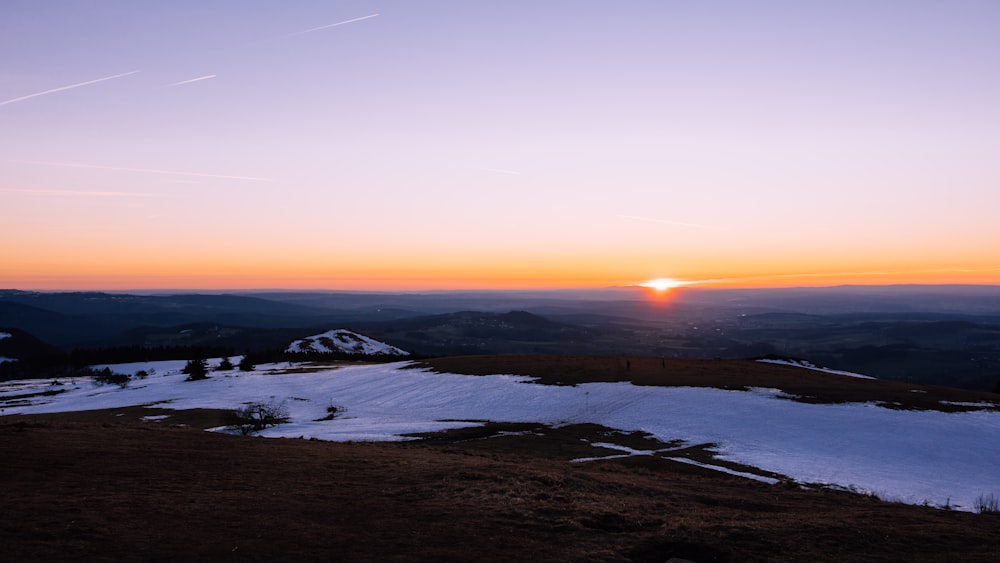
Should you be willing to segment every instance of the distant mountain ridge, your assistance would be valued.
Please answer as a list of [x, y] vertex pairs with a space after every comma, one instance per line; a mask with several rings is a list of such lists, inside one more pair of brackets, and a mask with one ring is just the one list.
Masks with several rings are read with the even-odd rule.
[[167, 327], [201, 323], [210, 323], [260, 328], [272, 328], [318, 324], [331, 314], [329, 310], [267, 300], [254, 297], [231, 295], [190, 294], [159, 296], [81, 292], [51, 293], [2, 290], [0, 294], [0, 326], [17, 326], [54, 345], [65, 347], [115, 344], [114, 339], [125, 332], [142, 327]]
[[388, 322], [355, 323], [354, 327], [368, 334], [422, 354], [437, 355], [499, 353], [566, 353], [589, 349], [604, 331], [555, 321], [526, 311], [513, 311], [502, 313], [475, 311], [459, 311], [454, 313], [416, 317]]
[[604, 354], [696, 358], [748, 358], [771, 354], [798, 357], [836, 369], [885, 378], [986, 390], [1000, 387], [1000, 286], [845, 286], [820, 288], [726, 289], [680, 288], [661, 295], [636, 287], [565, 291], [322, 292], [259, 292], [156, 295], [92, 292], [42, 292], [0, 290], [0, 327], [16, 328], [60, 349], [60, 353], [121, 347], [226, 349], [232, 352], [281, 352], [290, 342], [326, 331], [330, 327], [344, 327], [420, 356], [483, 354]]

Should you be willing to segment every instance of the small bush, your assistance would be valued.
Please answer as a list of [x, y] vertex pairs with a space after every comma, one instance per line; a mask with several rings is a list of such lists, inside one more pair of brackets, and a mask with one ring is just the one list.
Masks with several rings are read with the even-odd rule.
[[255, 368], [254, 362], [250, 359], [248, 354], [243, 356], [243, 357], [240, 361], [238, 366], [240, 371], [253, 371]]
[[234, 366], [231, 361], [228, 357], [224, 357], [216, 368], [216, 371], [229, 371], [234, 369]]
[[113, 384], [123, 388], [128, 386], [132, 376], [125, 374], [112, 372], [109, 368], [105, 367], [104, 369], [93, 375], [94, 382], [101, 385]]
[[347, 411], [346, 407], [336, 406], [332, 404], [326, 408], [327, 416], [316, 420], [316, 422], [323, 421], [329, 421], [341, 416]]
[[993, 514], [1000, 513], [1000, 499], [991, 493], [986, 495], [980, 495], [975, 502], [975, 509], [977, 513], [982, 514], [992, 513]]
[[230, 420], [227, 428], [245, 435], [249, 435], [271, 426], [287, 422], [291, 419], [284, 403], [264, 402], [254, 402], [234, 410], [229, 414]]

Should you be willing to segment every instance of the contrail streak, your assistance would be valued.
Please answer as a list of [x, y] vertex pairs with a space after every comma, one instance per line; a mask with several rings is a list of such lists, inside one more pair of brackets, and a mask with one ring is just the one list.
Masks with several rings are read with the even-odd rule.
[[78, 168], [134, 172], [195, 177], [226, 179], [267, 182], [271, 182], [275, 180], [268, 178], [204, 173], [195, 172], [177, 171], [111, 166], [74, 163], [65, 163], [38, 161], [24, 161], [33, 164]]
[[79, 83], [61, 87], [23, 96], [0, 102], [0, 106], [10, 104], [45, 95], [76, 88], [122, 77], [140, 72], [136, 70], [128, 72]]
[[684, 222], [651, 218], [620, 214], [615, 215], [621, 218], [651, 222], [696, 228], [708, 229], [713, 228], [709, 226]]
[[24, 193], [40, 195], [67, 195], [78, 196], [101, 197], [123, 197], [136, 196], [137, 194], [124, 192], [102, 191], [63, 190], [57, 189], [38, 189], [16, 188], [0, 188], [2, 192]]
[[289, 34], [289, 36], [294, 36], [309, 33], [347, 24], [379, 16], [381, 14], [375, 13], [365, 16], [356, 18], [338, 22], [310, 29]]
[[177, 86], [191, 83], [209, 79], [214, 78], [218, 75], [212, 73], [211, 75], [207, 75], [191, 79], [173, 83], [166, 86], [169, 87]]

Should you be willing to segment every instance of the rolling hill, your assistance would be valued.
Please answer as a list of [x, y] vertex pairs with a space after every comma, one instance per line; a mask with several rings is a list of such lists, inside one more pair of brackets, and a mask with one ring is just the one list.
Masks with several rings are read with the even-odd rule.
[[247, 294], [134, 295], [91, 292], [48, 293], [0, 290], [0, 325], [23, 330], [60, 349], [58, 355], [84, 349], [86, 356], [119, 347], [225, 349], [229, 353], [281, 351], [291, 341], [337, 327], [345, 327], [422, 356], [513, 353], [645, 355], [672, 358], [749, 358], [771, 354], [803, 358], [837, 369], [865, 373], [879, 378], [992, 391], [1000, 385], [1000, 288], [959, 286], [893, 286], [732, 290], [681, 289], [658, 300], [635, 288], [565, 291], [434, 292], [401, 294], [342, 292], [266, 292]]

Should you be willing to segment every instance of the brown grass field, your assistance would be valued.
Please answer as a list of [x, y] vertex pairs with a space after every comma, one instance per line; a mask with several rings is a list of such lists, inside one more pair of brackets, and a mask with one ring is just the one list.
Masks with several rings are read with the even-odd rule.
[[[268, 439], [217, 434], [198, 430], [219, 424], [221, 411], [183, 411], [160, 423], [140, 419], [160, 411], [137, 407], [80, 413], [0, 417], [0, 561], [667, 561], [673, 558], [698, 561], [1000, 561], [1000, 515], [967, 513], [891, 503], [850, 493], [787, 484], [769, 485], [651, 456], [581, 463], [568, 461], [594, 452], [580, 437], [599, 437], [608, 430], [588, 424], [551, 429], [540, 425], [493, 424], [401, 443], [336, 443], [295, 439]], [[937, 400], [980, 401], [995, 395], [921, 386], [864, 380], [749, 362], [667, 360], [635, 358], [471, 357], [428, 360], [435, 369], [463, 373], [525, 373], [559, 385], [596, 380], [632, 380], [638, 384], [776, 387], [821, 402], [864, 399], [897, 403], [896, 408], [930, 408]], [[618, 443], [648, 446], [648, 437], [619, 435]]]

